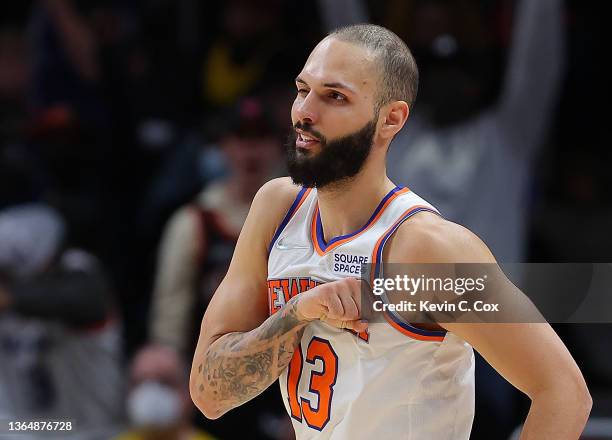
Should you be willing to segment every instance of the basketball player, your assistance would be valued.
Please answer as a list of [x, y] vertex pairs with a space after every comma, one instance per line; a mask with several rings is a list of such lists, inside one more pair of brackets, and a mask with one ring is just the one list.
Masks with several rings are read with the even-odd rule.
[[259, 394], [279, 378], [283, 398], [298, 439], [318, 438], [351, 439], [469, 439], [474, 407], [473, 347], [510, 382], [530, 397], [532, 402], [521, 439], [577, 439], [586, 422], [592, 402], [581, 372], [558, 337], [548, 324], [446, 324], [425, 328], [396, 322], [368, 324], [360, 319], [360, 282], [345, 268], [332, 262], [361, 256], [371, 263], [491, 263], [495, 261], [487, 247], [471, 232], [440, 217], [434, 207], [407, 189], [397, 187], [386, 177], [385, 160], [389, 143], [406, 122], [417, 92], [418, 72], [407, 46], [392, 32], [374, 25], [356, 25], [334, 31], [316, 46], [296, 79], [297, 95], [291, 111], [295, 140], [288, 145], [290, 179], [276, 179], [264, 185], [256, 196], [240, 236], [230, 268], [204, 316], [189, 385], [194, 402], [208, 418], [217, 418]]

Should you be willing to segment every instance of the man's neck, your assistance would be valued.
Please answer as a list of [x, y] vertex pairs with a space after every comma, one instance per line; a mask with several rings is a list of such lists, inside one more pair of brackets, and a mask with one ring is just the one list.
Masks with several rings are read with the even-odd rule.
[[317, 191], [320, 215], [325, 239], [328, 242], [335, 237], [352, 233], [365, 225], [380, 202], [388, 192], [392, 190], [395, 186], [386, 175], [385, 171], [364, 169], [360, 173], [349, 181], [333, 184]]

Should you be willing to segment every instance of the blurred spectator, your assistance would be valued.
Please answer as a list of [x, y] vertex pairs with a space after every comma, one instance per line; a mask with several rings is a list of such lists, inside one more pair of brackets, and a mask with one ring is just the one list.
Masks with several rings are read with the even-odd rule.
[[[104, 80], [99, 53], [99, 40], [86, 14], [90, 8], [82, 7], [87, 3], [74, 0], [39, 0], [33, 3], [27, 30], [30, 44], [31, 76], [28, 93], [28, 106], [32, 115], [28, 138], [28, 149], [42, 163], [37, 177], [42, 180], [44, 192], [41, 196], [60, 209], [69, 226], [70, 242], [94, 250], [96, 255], [107, 257], [113, 223], [108, 221], [114, 211], [111, 207], [112, 199], [109, 189], [112, 180], [112, 163], [109, 109], [102, 88]], [[104, 219], [105, 228], [98, 227], [100, 219]]]
[[98, 87], [101, 78], [100, 65], [97, 50], [97, 41], [91, 27], [72, 0], [39, 0], [35, 6], [30, 24], [34, 49], [33, 103], [36, 108], [43, 110], [60, 105], [75, 113], [88, 124], [103, 124], [105, 115]]
[[150, 321], [152, 338], [158, 342], [171, 345], [184, 354], [190, 355], [197, 336], [197, 330], [203, 311], [226, 272], [239, 233], [247, 214], [253, 197], [261, 185], [279, 173], [282, 160], [282, 144], [274, 121], [262, 101], [255, 98], [246, 98], [216, 121], [215, 127], [218, 133], [218, 144], [228, 169], [228, 176], [209, 184], [198, 196], [194, 202], [178, 210], [169, 221], [160, 247], [157, 274]]
[[220, 19], [221, 28], [204, 56], [202, 74], [202, 90], [205, 103], [209, 109], [221, 108], [233, 104], [241, 97], [255, 92], [260, 88], [288, 77], [290, 70], [296, 66], [295, 50], [291, 48], [287, 39], [283, 38], [285, 5], [279, 0], [230, 0], [225, 2]]
[[45, 205], [31, 204], [8, 208], [0, 212], [0, 420], [60, 419], [74, 421], [75, 431], [58, 433], [59, 437], [69, 439], [106, 439], [116, 430], [121, 418], [120, 406], [122, 391], [119, 327], [115, 314], [108, 284], [96, 259], [82, 250], [65, 248], [65, 223], [55, 211]]
[[[506, 71], [499, 98], [489, 105], [494, 70], [491, 66], [489, 50], [484, 44], [486, 33], [474, 9], [476, 2], [445, 2], [426, 0], [415, 2], [406, 38], [413, 49], [422, 73], [422, 88], [415, 110], [406, 126], [395, 139], [389, 151], [388, 165], [391, 178], [398, 183], [406, 184], [439, 208], [444, 216], [471, 229], [485, 241], [500, 262], [521, 262], [525, 259], [530, 186], [532, 182], [534, 161], [543, 142], [557, 98], [563, 70], [564, 42], [562, 8], [562, 0], [517, 1]], [[517, 422], [517, 392], [478, 356], [476, 371], [477, 393], [473, 439], [507, 436]]]
[[339, 27], [345, 26], [354, 23], [368, 22], [368, 12], [363, 0], [317, 0], [324, 29], [329, 32]]
[[9, 138], [12, 133], [26, 131], [23, 122], [26, 111], [26, 99], [30, 76], [30, 61], [26, 45], [26, 40], [23, 32], [14, 27], [2, 27], [0, 31], [0, 64], [2, 68], [0, 72], [0, 115], [2, 123], [0, 127], [0, 132], [3, 139]]
[[11, 205], [29, 201], [39, 196], [42, 189], [40, 172], [41, 165], [31, 150], [27, 137], [30, 123], [30, 116], [27, 103], [27, 99], [31, 68], [31, 62], [27, 47], [25, 33], [16, 26], [0, 27], [0, 186], [0, 208]]
[[129, 390], [127, 400], [127, 410], [130, 426], [128, 431], [118, 436], [115, 440], [214, 440], [211, 436], [195, 428], [190, 422], [194, 408], [189, 395], [188, 382], [188, 367], [176, 351], [168, 347], [152, 345], [143, 348], [135, 356], [131, 363], [129, 370]]
[[[485, 31], [461, 39], [453, 33], [455, 28], [450, 4], [437, 1], [420, 1], [415, 11], [412, 39], [422, 75], [422, 89], [410, 121], [394, 140], [389, 152], [389, 174], [396, 182], [407, 184], [439, 208], [446, 218], [464, 225], [483, 238], [500, 262], [521, 262], [525, 257], [527, 215], [534, 160], [543, 143], [559, 92], [563, 69], [564, 43], [561, 0], [517, 1], [510, 49], [500, 96], [490, 106], [483, 108], [491, 88], [485, 86], [493, 70], [487, 61], [487, 52], [478, 36]], [[466, 48], [460, 45], [461, 41], [470, 42]]]
[[[240, 230], [248, 212], [253, 197], [261, 185], [278, 174], [282, 155], [282, 143], [274, 121], [263, 101], [255, 98], [245, 98], [227, 114], [223, 114], [215, 124], [218, 135], [218, 145], [225, 158], [229, 172], [227, 177], [209, 184], [198, 196], [194, 202], [178, 210], [168, 222], [159, 250], [158, 266], [150, 318], [150, 331], [152, 341], [169, 345], [175, 348], [188, 358], [192, 355], [203, 313], [213, 294], [227, 271]], [[269, 418], [286, 418], [277, 389], [266, 391], [264, 399], [259, 398], [225, 416], [221, 421], [211, 423], [209, 430], [221, 437], [234, 437], [242, 430], [238, 425], [253, 426], [252, 438], [277, 438], [275, 433], [267, 433], [271, 424], [263, 422], [266, 413]]]

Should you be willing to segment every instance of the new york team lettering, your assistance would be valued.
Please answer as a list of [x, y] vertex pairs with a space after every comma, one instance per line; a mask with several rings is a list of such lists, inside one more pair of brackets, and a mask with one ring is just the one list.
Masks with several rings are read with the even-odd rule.
[[290, 278], [270, 279], [267, 281], [270, 310], [270, 316], [279, 310], [292, 298], [298, 294], [311, 289], [322, 283], [307, 277], [303, 278]]
[[[267, 284], [269, 304], [269, 313], [272, 315], [282, 308], [290, 299], [299, 294], [307, 291], [323, 283], [308, 277], [300, 277], [298, 278], [288, 278], [268, 279]], [[354, 334], [360, 339], [366, 342], [369, 342], [369, 334], [367, 331], [358, 333], [348, 329], [346, 330]]]

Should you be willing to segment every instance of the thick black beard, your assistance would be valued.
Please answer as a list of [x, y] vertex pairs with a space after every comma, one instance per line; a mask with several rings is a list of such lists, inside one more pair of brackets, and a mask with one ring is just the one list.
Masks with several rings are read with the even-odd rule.
[[[312, 188], [323, 188], [331, 184], [340, 182], [351, 178], [359, 173], [370, 153], [372, 147], [376, 126], [377, 116], [362, 128], [355, 132], [335, 140], [328, 141], [322, 136], [307, 125], [298, 122], [290, 133], [287, 144], [287, 165], [290, 176], [294, 184]], [[309, 152], [298, 152], [296, 145], [296, 128], [311, 133], [317, 137], [321, 145], [321, 151], [311, 157]]]

